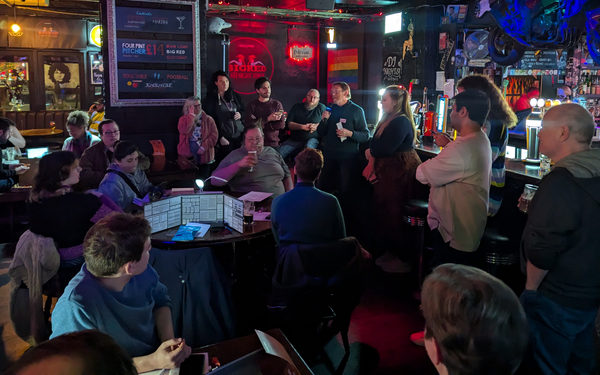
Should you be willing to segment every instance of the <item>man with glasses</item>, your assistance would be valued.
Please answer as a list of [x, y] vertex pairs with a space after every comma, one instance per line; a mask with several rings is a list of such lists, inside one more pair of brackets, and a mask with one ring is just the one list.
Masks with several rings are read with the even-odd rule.
[[[79, 190], [97, 189], [105, 174], [108, 167], [112, 161], [113, 157], [114, 148], [116, 144], [120, 139], [120, 130], [118, 124], [113, 120], [106, 120], [101, 122], [98, 126], [101, 142], [85, 150], [81, 157], [79, 164], [82, 170], [80, 174], [80, 181], [75, 187]], [[143, 170], [149, 168], [149, 159], [140, 153], [138, 167]]]
[[290, 138], [283, 143], [280, 148], [280, 154], [284, 159], [290, 155], [293, 157], [304, 148], [311, 148], [316, 149], [319, 144], [317, 129], [321, 120], [323, 112], [326, 110], [326, 106], [319, 102], [320, 98], [319, 92], [315, 89], [311, 89], [307, 94], [304, 103], [295, 103], [290, 111], [287, 120], [287, 125], [291, 132]]
[[258, 98], [248, 104], [245, 111], [244, 123], [245, 129], [259, 123], [263, 130], [265, 138], [264, 142], [265, 146], [271, 147], [279, 153], [279, 131], [285, 127], [285, 121], [283, 117], [284, 111], [282, 104], [278, 101], [270, 98], [271, 94], [271, 81], [266, 77], [261, 77], [256, 80], [254, 85]]
[[214, 186], [223, 186], [228, 184], [234, 192], [249, 192], [254, 191], [272, 193], [276, 197], [293, 188], [290, 172], [281, 155], [272, 148], [264, 145], [265, 137], [260, 127], [254, 126], [246, 129], [244, 135], [244, 145], [228, 154], [212, 174], [219, 179], [210, 180]]

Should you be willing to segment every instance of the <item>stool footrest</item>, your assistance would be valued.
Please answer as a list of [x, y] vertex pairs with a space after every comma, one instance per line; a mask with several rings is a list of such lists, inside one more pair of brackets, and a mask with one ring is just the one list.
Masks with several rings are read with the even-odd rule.
[[487, 252], [486, 255], [486, 264], [505, 265], [511, 265], [516, 264], [519, 260], [519, 253], [505, 254]]

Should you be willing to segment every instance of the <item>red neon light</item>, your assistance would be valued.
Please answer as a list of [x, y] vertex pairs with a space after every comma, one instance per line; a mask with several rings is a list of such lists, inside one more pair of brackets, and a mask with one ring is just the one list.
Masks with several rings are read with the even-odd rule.
[[[306, 45], [302, 46], [297, 44], [295, 44], [289, 47], [289, 56], [292, 60], [300, 62], [303, 61], [308, 61], [313, 59], [314, 57], [314, 49], [311, 45]], [[298, 58], [294, 57], [294, 49], [302, 50], [306, 50], [307, 57], [302, 57]]]

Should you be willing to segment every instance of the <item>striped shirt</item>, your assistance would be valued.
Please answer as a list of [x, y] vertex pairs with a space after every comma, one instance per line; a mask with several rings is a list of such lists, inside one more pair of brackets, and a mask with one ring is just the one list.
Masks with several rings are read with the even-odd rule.
[[504, 193], [505, 179], [505, 162], [506, 150], [508, 142], [508, 128], [499, 120], [488, 120], [485, 125], [485, 129], [491, 144], [492, 156], [492, 168], [491, 183], [489, 199], [489, 205], [488, 216], [494, 216], [498, 211], [502, 203]]

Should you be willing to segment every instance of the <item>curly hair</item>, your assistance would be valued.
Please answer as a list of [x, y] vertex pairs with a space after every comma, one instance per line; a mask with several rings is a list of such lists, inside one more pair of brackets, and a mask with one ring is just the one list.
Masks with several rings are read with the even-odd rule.
[[30, 201], [37, 202], [41, 199], [56, 195], [56, 192], [63, 187], [62, 182], [68, 178], [74, 166], [76, 167], [77, 156], [71, 151], [58, 151], [46, 155], [41, 158], [39, 162], [39, 169], [37, 174], [34, 179], [33, 187], [30, 193]]
[[69, 114], [65, 125], [69, 125], [79, 127], [77, 128], [87, 127], [89, 123], [89, 116], [87, 112], [77, 110], [79, 111], [74, 111]]
[[517, 124], [517, 117], [503, 97], [500, 90], [491, 80], [487, 75], [475, 74], [463, 78], [458, 82], [457, 86], [466, 90], [471, 89], [479, 90], [485, 92], [490, 99], [491, 108], [488, 116], [488, 120], [496, 120], [500, 121], [509, 129], [514, 128]]
[[[53, 63], [50, 67], [48, 71], [48, 76], [50, 80], [54, 83], [66, 83], [70, 82], [71, 78], [71, 73], [69, 68], [64, 63], [60, 62], [56, 63]], [[65, 74], [65, 75], [62, 82], [57, 82], [54, 78], [54, 73], [58, 70]]]

